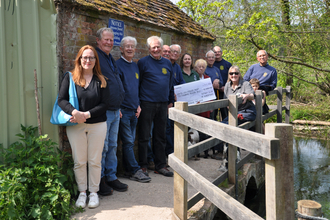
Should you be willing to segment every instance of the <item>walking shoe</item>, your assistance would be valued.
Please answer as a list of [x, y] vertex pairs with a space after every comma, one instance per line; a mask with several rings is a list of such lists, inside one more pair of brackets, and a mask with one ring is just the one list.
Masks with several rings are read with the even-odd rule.
[[135, 174], [130, 177], [131, 180], [133, 180], [144, 183], [152, 181], [151, 180], [151, 178], [150, 177], [145, 175], [142, 170], [143, 169], [139, 169]]
[[112, 181], [107, 181], [107, 184], [115, 190], [121, 192], [123, 192], [127, 190], [128, 189], [128, 185], [120, 182], [117, 178], [116, 180]]
[[173, 177], [173, 172], [169, 171], [168, 169], [164, 167], [165, 168], [158, 169], [160, 170], [155, 170], [154, 173], [159, 174], [161, 174], [168, 177]]
[[75, 204], [77, 208], [78, 207], [79, 209], [79, 207], [84, 208], [86, 207], [86, 201], [87, 197], [85, 192], [81, 192], [79, 195], [79, 196]]
[[99, 206], [99, 199], [97, 193], [90, 193], [89, 198], [88, 208], [95, 208]]
[[148, 169], [151, 170], [155, 170], [155, 166], [154, 161], [149, 161], [148, 164]]
[[106, 183], [106, 179], [107, 178], [103, 177], [100, 182], [99, 189], [98, 193], [103, 196], [112, 195], [113, 191], [113, 189]]
[[145, 176], [149, 176], [147, 169], [148, 168], [141, 168], [143, 173]]

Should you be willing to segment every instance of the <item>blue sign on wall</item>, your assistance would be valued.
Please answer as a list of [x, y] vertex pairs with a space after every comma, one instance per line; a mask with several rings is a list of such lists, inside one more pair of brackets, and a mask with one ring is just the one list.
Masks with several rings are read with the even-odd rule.
[[109, 19], [108, 27], [112, 29], [114, 33], [114, 46], [119, 46], [121, 41], [124, 36], [124, 22], [119, 20], [111, 19]]

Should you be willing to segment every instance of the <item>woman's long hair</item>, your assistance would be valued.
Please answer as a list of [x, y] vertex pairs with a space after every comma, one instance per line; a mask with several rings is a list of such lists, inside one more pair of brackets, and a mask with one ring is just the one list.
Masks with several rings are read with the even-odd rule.
[[83, 70], [81, 64], [81, 60], [83, 52], [87, 49], [91, 49], [93, 52], [96, 59], [95, 61], [95, 65], [93, 69], [93, 74], [96, 75], [101, 82], [101, 88], [105, 88], [107, 84], [105, 77], [102, 74], [99, 62], [99, 58], [97, 53], [94, 47], [89, 45], [84, 45], [79, 51], [76, 57], [75, 62], [75, 66], [73, 70], [71, 71], [72, 73], [72, 77], [75, 84], [85, 88], [86, 82], [83, 76]]
[[194, 67], [193, 61], [193, 57], [188, 53], [184, 53], [181, 58], [180, 61], [180, 66], [182, 70], [183, 68], [183, 60], [185, 55], [189, 55], [191, 58], [191, 62], [190, 69], [191, 71]]

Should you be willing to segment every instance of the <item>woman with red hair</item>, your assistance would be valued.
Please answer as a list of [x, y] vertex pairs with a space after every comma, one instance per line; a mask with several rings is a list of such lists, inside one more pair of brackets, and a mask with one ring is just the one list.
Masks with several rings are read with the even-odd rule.
[[[109, 92], [105, 78], [101, 72], [98, 55], [96, 51], [92, 46], [86, 45], [81, 48], [76, 56], [74, 69], [71, 71], [73, 80], [76, 88], [79, 105], [79, 110], [75, 109], [69, 102], [69, 96], [70, 74], [65, 75], [60, 87], [58, 99], [58, 104], [65, 113], [72, 115], [69, 122], [78, 123], [76, 126], [69, 126], [65, 129], [71, 146], [74, 163], [74, 171], [76, 180], [80, 193], [76, 203], [77, 207], [85, 208], [87, 197], [86, 192], [88, 183], [89, 197], [88, 208], [96, 208], [99, 204], [99, 199], [97, 193], [99, 190], [99, 186], [101, 174], [101, 161], [104, 142], [106, 134], [106, 113], [109, 103]], [[88, 164], [88, 181], [87, 180], [87, 162]]]

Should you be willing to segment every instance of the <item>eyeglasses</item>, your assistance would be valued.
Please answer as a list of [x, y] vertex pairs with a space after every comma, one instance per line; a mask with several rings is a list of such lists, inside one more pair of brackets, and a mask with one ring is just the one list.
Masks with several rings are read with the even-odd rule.
[[171, 50], [171, 52], [175, 54], [179, 54], [180, 52], [175, 50]]
[[239, 72], [229, 72], [229, 75], [239, 75]]
[[207, 57], [207, 59], [215, 59], [215, 57]]
[[80, 58], [84, 61], [89, 61], [87, 60], [93, 61], [97, 58], [95, 57], [89, 57], [85, 56]]
[[136, 47], [133, 45], [125, 45], [124, 47], [127, 49], [134, 49]]

